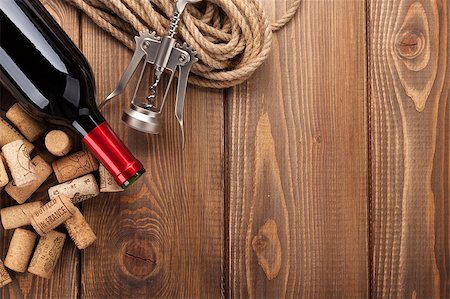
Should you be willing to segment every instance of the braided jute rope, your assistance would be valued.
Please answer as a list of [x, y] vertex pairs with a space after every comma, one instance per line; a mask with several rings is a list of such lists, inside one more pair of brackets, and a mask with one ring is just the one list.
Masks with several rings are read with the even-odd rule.
[[[249, 78], [252, 74], [268, 57], [272, 43], [272, 33], [281, 29], [293, 18], [300, 6], [302, 0], [292, 0], [291, 4], [283, 16], [271, 25], [265, 12], [258, 0], [210, 0], [188, 5], [182, 16], [178, 30], [177, 37], [181, 42], [185, 41], [196, 51], [200, 60], [193, 67], [189, 82], [199, 86], [211, 88], [227, 88], [241, 83]], [[132, 51], [135, 47], [134, 36], [145, 30], [154, 31], [161, 36], [165, 35], [174, 9], [174, 0], [69, 0], [67, 1], [80, 9], [100, 27], [108, 32]]]

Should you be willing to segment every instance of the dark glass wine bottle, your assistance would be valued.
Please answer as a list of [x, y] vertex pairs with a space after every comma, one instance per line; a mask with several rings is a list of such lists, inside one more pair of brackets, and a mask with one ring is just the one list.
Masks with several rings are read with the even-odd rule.
[[70, 125], [81, 134], [86, 145], [114, 177], [118, 184], [125, 188], [133, 182], [145, 171], [142, 165], [130, 152], [112, 130], [97, 108], [95, 101], [95, 88], [93, 75], [88, 63], [83, 55], [38, 0], [0, 0], [0, 81], [17, 99], [20, 104], [36, 118], [44, 118], [53, 123]]

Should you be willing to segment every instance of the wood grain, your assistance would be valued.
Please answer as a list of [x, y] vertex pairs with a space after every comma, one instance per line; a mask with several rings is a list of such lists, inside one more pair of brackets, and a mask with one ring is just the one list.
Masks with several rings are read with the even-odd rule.
[[[10, 272], [13, 279], [13, 283], [0, 290], [0, 298], [72, 298], [76, 298], [79, 293], [79, 254], [72, 242], [66, 242], [63, 252], [51, 280], [43, 279], [28, 273], [14, 273]], [[73, 8], [63, 4], [59, 1], [55, 0], [42, 0], [45, 6], [77, 45], [79, 41], [79, 35], [78, 24], [79, 16], [77, 11]], [[57, 184], [56, 178], [52, 175], [37, 191], [28, 201], [40, 200], [45, 201], [48, 199], [47, 190], [50, 186]], [[13, 230], [4, 231], [0, 226], [0, 254], [1, 258], [5, 257], [12, 234]], [[2, 110], [7, 108], [14, 102], [14, 98], [4, 90], [0, 96]], [[0, 209], [17, 203], [3, 191], [0, 201]], [[42, 143], [42, 139], [37, 141]], [[47, 156], [43, 157], [48, 160]]]
[[[187, 95], [185, 112], [186, 148], [182, 151], [181, 134], [173, 114], [174, 90], [169, 93], [169, 102], [164, 114], [165, 122], [160, 136], [147, 135], [128, 128], [120, 121], [121, 113], [131, 100], [132, 91], [128, 90], [120, 99], [105, 108], [105, 115], [118, 134], [143, 163], [147, 170], [146, 175], [126, 191], [119, 194], [103, 195], [83, 205], [85, 217], [99, 237], [97, 243], [82, 253], [82, 298], [195, 298], [220, 297], [222, 292], [222, 277], [224, 210], [223, 155], [223, 92], [196, 88], [190, 85]], [[93, 68], [97, 81], [98, 99], [105, 97], [113, 88], [131, 58], [131, 53], [83, 16], [82, 23], [82, 48]]]
[[[275, 34], [272, 55], [248, 82], [224, 92], [188, 87], [186, 114], [186, 149], [181, 150], [181, 135], [173, 114], [173, 100], [165, 109], [163, 130], [160, 136], [145, 135], [125, 127], [119, 118], [130, 100], [132, 89], [104, 110], [106, 117], [131, 150], [145, 165], [147, 172], [132, 188], [120, 194], [104, 194], [82, 205], [83, 212], [99, 238], [95, 245], [80, 253], [69, 241], [52, 280], [44, 280], [25, 274], [13, 275], [14, 283], [0, 290], [0, 298], [194, 298], [375, 297], [450, 297], [449, 199], [450, 189], [450, 126], [449, 3], [445, 0], [305, 0], [299, 14], [286, 28]], [[41, 0], [88, 58], [96, 77], [98, 100], [104, 98], [114, 87], [132, 54], [73, 8], [59, 0]], [[262, 0], [271, 20], [281, 16], [291, 2]], [[0, 229], [0, 259], [5, 257], [12, 231]], [[13, 97], [0, 88], [0, 116], [14, 101]], [[57, 181], [52, 175], [30, 200], [47, 199], [46, 189]], [[12, 199], [1, 193], [0, 208], [14, 204]], [[172, 88], [168, 98], [175, 97]]]
[[[304, 1], [300, 14], [283, 30], [275, 34], [272, 53], [269, 59], [248, 82], [232, 89], [229, 95], [229, 137], [228, 141], [230, 160], [229, 179], [230, 187], [229, 254], [229, 296], [239, 298], [298, 298], [364, 297], [368, 295], [368, 239], [367, 220], [368, 186], [367, 175], [368, 138], [366, 76], [366, 8], [363, 1]], [[263, 0], [272, 20], [279, 16], [286, 10], [287, 2]]]
[[379, 1], [371, 0], [369, 8], [370, 48], [371, 129], [371, 172], [372, 178], [371, 227], [372, 297], [408, 297], [449, 298], [449, 211], [450, 137], [449, 89], [450, 83], [449, 44], [449, 17], [450, 7], [447, 1], [410, 0], [394, 1], [385, 0]]

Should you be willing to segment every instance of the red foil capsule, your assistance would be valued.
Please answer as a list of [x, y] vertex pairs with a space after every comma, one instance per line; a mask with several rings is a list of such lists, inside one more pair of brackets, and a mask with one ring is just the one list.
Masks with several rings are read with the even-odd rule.
[[103, 122], [87, 134], [82, 140], [96, 157], [113, 176], [117, 183], [124, 189], [133, 183], [145, 170], [141, 162], [135, 158], [123, 143], [116, 135], [107, 122]]

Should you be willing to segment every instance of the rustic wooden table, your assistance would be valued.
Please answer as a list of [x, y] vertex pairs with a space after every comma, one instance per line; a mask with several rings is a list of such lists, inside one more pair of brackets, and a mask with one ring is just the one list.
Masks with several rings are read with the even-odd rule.
[[[450, 248], [450, 184], [450, 52], [450, 4], [445, 0], [305, 0], [301, 11], [287, 27], [275, 35], [271, 57], [247, 83], [228, 90], [209, 90], [190, 86], [187, 96], [186, 119], [187, 141], [185, 151], [181, 147], [181, 134], [172, 115], [173, 103], [169, 104], [162, 135], [148, 136], [125, 127], [119, 120], [130, 94], [105, 109], [108, 120], [147, 168], [147, 175], [123, 194], [103, 195], [82, 205], [83, 213], [98, 235], [97, 244], [79, 253], [69, 241], [53, 278], [45, 280], [26, 274], [14, 274], [15, 282], [1, 291], [0, 298], [89, 298], [268, 297], [449, 297]], [[47, 7], [86, 55], [95, 73], [99, 100], [111, 91], [132, 54], [76, 10], [58, 0], [44, 0]], [[269, 15], [273, 20], [286, 10], [286, 1], [263, 0]], [[0, 257], [5, 256], [11, 232], [0, 230]], [[45, 196], [45, 185], [34, 198]], [[8, 198], [3, 198], [2, 205], [11, 203]]]

